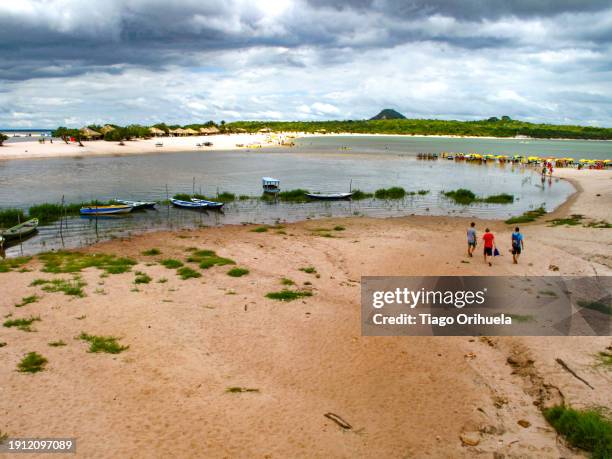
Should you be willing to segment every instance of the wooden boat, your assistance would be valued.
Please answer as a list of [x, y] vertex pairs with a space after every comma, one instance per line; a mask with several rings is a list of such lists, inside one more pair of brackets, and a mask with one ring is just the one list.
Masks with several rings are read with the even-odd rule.
[[0, 232], [0, 236], [6, 241], [17, 239], [24, 238], [28, 236], [36, 231], [39, 223], [38, 219], [34, 218], [5, 230]]
[[156, 202], [140, 201], [135, 201], [116, 199], [116, 202], [126, 205], [132, 206], [134, 211], [135, 210], [150, 209], [154, 209], [157, 203]]
[[111, 215], [130, 213], [134, 208], [130, 205], [102, 205], [98, 206], [92, 206], [84, 207], [80, 209], [80, 214], [90, 216]]
[[280, 192], [280, 180], [270, 177], [263, 177], [262, 180], [262, 185], [264, 193], [270, 193], [275, 194]]
[[170, 200], [173, 205], [177, 207], [190, 209], [201, 210], [217, 210], [223, 207], [224, 203], [202, 200], [195, 199], [195, 198], [190, 201], [185, 201], [172, 198]]
[[311, 199], [322, 200], [341, 200], [350, 199], [355, 192], [348, 192], [346, 193], [330, 193], [326, 194], [314, 193], [308, 193], [304, 194]]

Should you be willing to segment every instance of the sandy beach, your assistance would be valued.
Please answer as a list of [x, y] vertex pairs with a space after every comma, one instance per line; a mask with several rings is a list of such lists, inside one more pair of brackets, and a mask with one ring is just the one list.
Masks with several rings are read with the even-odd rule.
[[[367, 457], [493, 457], [583, 457], [582, 453], [567, 448], [535, 406], [560, 399], [575, 407], [612, 406], [611, 373], [597, 364], [596, 354], [612, 344], [609, 338], [423, 338], [362, 337], [360, 329], [360, 276], [371, 275], [612, 275], [612, 231], [582, 226], [548, 226], [546, 219], [522, 227], [527, 247], [519, 265], [512, 265], [508, 251], [511, 227], [498, 221], [476, 221], [479, 231], [489, 225], [500, 242], [501, 257], [489, 268], [478, 255], [469, 260], [465, 254], [465, 232], [469, 219], [415, 216], [390, 219], [354, 218], [307, 221], [254, 233], [252, 225], [147, 234], [98, 244], [83, 251], [132, 257], [139, 263], [127, 273], [107, 275], [93, 267], [76, 274], [85, 282], [83, 299], [45, 291], [31, 283], [36, 279], [71, 279], [74, 275], [41, 273], [42, 262], [35, 257], [24, 269], [0, 274], [0, 311], [5, 318], [40, 317], [31, 332], [1, 327], [0, 398], [3, 409], [0, 431], [14, 437], [77, 437], [78, 457]], [[612, 220], [612, 171], [558, 170], [556, 175], [572, 181], [579, 191], [553, 215], [584, 214], [585, 221]], [[250, 271], [243, 277], [229, 277], [227, 265], [202, 270], [185, 261], [193, 249], [210, 249]], [[75, 338], [82, 333], [116, 336], [130, 348], [119, 354], [87, 353], [87, 344]], [[265, 298], [267, 292], [281, 290], [283, 277], [313, 294], [289, 303]], [[35, 351], [49, 359], [44, 371], [34, 374], [17, 373], [16, 366], [25, 353]], [[197, 269], [203, 276], [185, 280], [158, 262], [171, 257]], [[332, 411], [351, 424], [352, 430], [344, 430], [323, 415]], [[559, 357], [593, 386], [592, 390], [558, 365]], [[134, 284], [136, 271], [150, 275], [151, 283]], [[14, 306], [33, 294], [41, 298], [21, 307]], [[153, 247], [162, 251], [160, 255], [142, 255]], [[253, 390], [248, 392], [227, 392], [232, 386]], [[50, 347], [48, 342], [64, 341], [66, 346]]]

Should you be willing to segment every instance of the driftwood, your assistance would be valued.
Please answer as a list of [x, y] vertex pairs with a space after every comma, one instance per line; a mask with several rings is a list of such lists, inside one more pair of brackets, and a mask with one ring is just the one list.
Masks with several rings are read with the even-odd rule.
[[327, 413], [323, 415], [325, 416], [325, 417], [331, 420], [337, 424], [342, 428], [348, 430], [352, 429], [352, 426], [346, 421], [340, 417], [340, 416], [330, 412]]
[[582, 382], [593, 390], [595, 389], [591, 384], [580, 376], [565, 363], [562, 359], [558, 358], [556, 358], [556, 362], [563, 368], [576, 378]]

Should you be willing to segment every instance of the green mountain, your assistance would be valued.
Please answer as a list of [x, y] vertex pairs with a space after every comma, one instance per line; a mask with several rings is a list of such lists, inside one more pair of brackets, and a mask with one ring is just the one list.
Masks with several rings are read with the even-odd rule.
[[382, 111], [375, 116], [370, 119], [373, 120], [385, 120], [402, 119], [406, 119], [406, 117], [400, 113], [395, 110], [391, 109], [383, 109]]

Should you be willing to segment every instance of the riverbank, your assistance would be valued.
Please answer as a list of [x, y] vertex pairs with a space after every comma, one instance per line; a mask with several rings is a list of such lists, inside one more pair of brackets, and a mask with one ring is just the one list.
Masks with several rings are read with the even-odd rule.
[[[13, 370], [26, 352], [37, 352], [49, 360], [43, 372], [30, 375], [8, 370], [0, 373], [5, 412], [0, 430], [14, 437], [76, 437], [80, 457], [139, 457], [159, 455], [222, 457], [352, 457], [381, 456], [490, 457], [494, 452], [511, 457], [565, 458], [578, 455], [565, 447], [534, 404], [544, 389], [557, 386], [568, 404], [581, 408], [594, 405], [612, 408], [609, 370], [598, 365], [597, 355], [611, 345], [610, 338], [412, 338], [362, 337], [360, 331], [360, 276], [373, 275], [612, 275], [612, 230], [579, 226], [549, 226], [550, 215], [522, 227], [526, 248], [519, 265], [513, 265], [507, 252], [512, 227], [499, 221], [476, 220], [479, 233], [488, 225], [496, 235], [502, 254], [490, 268], [479, 257], [465, 257], [465, 232], [469, 218], [411, 216], [385, 219], [355, 217], [304, 222], [274, 227], [239, 225], [183, 231], [154, 233], [100, 243], [83, 251], [131, 257], [138, 263], [130, 272], [109, 275], [94, 267], [79, 272], [84, 298], [44, 291], [35, 279], [71, 279], [73, 274], [46, 274], [39, 259], [26, 263], [27, 270], [0, 274], [0, 313], [9, 319], [39, 317], [30, 333], [14, 328], [0, 328], [0, 366]], [[557, 170], [556, 174], [579, 185], [571, 203], [556, 211], [555, 219], [581, 212], [585, 222], [612, 218], [612, 171]], [[73, 339], [83, 333], [118, 337], [129, 349], [117, 354], [87, 353], [87, 343]], [[237, 265], [218, 264], [205, 270], [189, 260], [195, 249], [212, 251]], [[279, 302], [265, 296], [284, 289], [311, 294], [291, 302]], [[178, 260], [202, 276], [183, 279], [164, 259]], [[353, 425], [347, 432], [323, 415], [334, 412]], [[558, 365], [558, 357], [593, 386], [592, 390]], [[235, 266], [249, 270], [240, 278], [226, 274]], [[15, 306], [34, 294], [38, 297], [28, 304]], [[66, 346], [48, 346], [61, 340]]]

